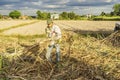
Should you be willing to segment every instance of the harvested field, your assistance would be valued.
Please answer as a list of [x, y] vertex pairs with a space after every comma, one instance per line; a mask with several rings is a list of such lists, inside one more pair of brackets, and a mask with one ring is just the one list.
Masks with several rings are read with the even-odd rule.
[[18, 35], [30, 35], [43, 34], [45, 33], [46, 22], [44, 21], [40, 21], [40, 22], [33, 24], [21, 27], [8, 30], [4, 32], [2, 33], [4, 34], [9, 35], [13, 34], [11, 35], [15, 34], [14, 35], [20, 34]]
[[[115, 23], [115, 21], [54, 21], [54, 23], [58, 25], [58, 27], [59, 25], [61, 29], [74, 30], [86, 32], [86, 31], [90, 32], [88, 31], [113, 31]], [[25, 26], [18, 28], [8, 30], [2, 33], [6, 35], [12, 35], [10, 34], [14, 35], [12, 34], [28, 35], [33, 35], [40, 34], [44, 34], [44, 30], [47, 25], [46, 26], [46, 21], [40, 21], [40, 22], [30, 25]]]
[[96, 31], [105, 30], [103, 31], [113, 30], [115, 25], [115, 21], [56, 21], [54, 22], [63, 28], [66, 29], [75, 29], [89, 31]]
[[21, 24], [33, 22], [33, 20], [2, 20], [4, 21], [0, 21], [0, 29], [8, 28], [9, 27]]

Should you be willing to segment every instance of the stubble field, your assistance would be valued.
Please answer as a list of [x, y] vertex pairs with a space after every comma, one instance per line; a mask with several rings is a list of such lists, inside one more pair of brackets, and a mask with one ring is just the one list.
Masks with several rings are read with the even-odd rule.
[[8, 28], [9, 27], [21, 24], [28, 23], [32, 22], [32, 20], [1, 20], [0, 23], [0, 29]]
[[[88, 31], [113, 31], [115, 25], [115, 21], [55, 21], [53, 22], [57, 25], [63, 30], [63, 29], [72, 30]], [[20, 27], [4, 31], [3, 34], [8, 35], [14, 34], [15, 36], [15, 34], [18, 35], [16, 34], [25, 35], [33, 35], [40, 34], [44, 34], [44, 30], [47, 25], [46, 26], [46, 21], [40, 21], [38, 22], [33, 24], [27, 25]], [[13, 21], [8, 22], [4, 21], [5, 22], [0, 22], [0, 24], [2, 24], [2, 26], [0, 26], [0, 28], [6, 28], [6, 24], [8, 26], [12, 26], [18, 24], [27, 22], [31, 22], [29, 21], [20, 21], [16, 22], [18, 21], [14, 22], [16, 21], [11, 22]], [[5, 23], [9, 23], [8, 25]]]

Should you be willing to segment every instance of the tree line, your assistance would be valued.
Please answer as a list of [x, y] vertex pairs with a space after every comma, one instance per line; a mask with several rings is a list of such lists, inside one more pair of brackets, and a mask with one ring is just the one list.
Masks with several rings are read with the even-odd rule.
[[[59, 14], [59, 19], [68, 19], [66, 20], [70, 19], [71, 20], [76, 19], [80, 19], [80, 16], [76, 14], [73, 12], [61, 12], [63, 13]], [[39, 19], [43, 20], [47, 19], [51, 17], [51, 13], [46, 12], [42, 12], [39, 10], [36, 12], [37, 16], [36, 18]], [[15, 11], [11, 11], [8, 16], [9, 17], [13, 19], [19, 19], [20, 17], [21, 16], [22, 16], [21, 12], [17, 10], [13, 10]], [[0, 18], [2, 18], [2, 15], [0, 13]]]
[[101, 12], [100, 16], [120, 16], [120, 4], [115, 4], [113, 7], [113, 11], [109, 13]]
[[[73, 12], [63, 12], [59, 14], [59, 19], [64, 20], [79, 20], [83, 18], [84, 17], [86, 17], [86, 15], [82, 15], [82, 16], [76, 14], [72, 11]], [[101, 12], [102, 13], [98, 16], [120, 16], [120, 4], [115, 4], [113, 7], [113, 11], [109, 13]], [[36, 12], [37, 16], [36, 18], [39, 19], [43, 20], [47, 19], [51, 17], [51, 13], [47, 12], [42, 12], [39, 10]], [[13, 10], [15, 11], [11, 11], [9, 14], [9, 17], [13, 19], [19, 19], [20, 17], [21, 16], [22, 16], [21, 12], [17, 10]], [[2, 16], [0, 13], [0, 18], [2, 18]], [[92, 18], [93, 18], [93, 17], [92, 16]]]

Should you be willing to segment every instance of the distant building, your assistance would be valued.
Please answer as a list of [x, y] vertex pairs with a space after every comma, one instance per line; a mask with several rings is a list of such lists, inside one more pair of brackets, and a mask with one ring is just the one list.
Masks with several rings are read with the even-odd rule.
[[88, 17], [86, 18], [91, 18], [93, 16], [90, 14], [85, 15]]
[[55, 13], [51, 14], [51, 19], [59, 19], [59, 15], [60, 14]]

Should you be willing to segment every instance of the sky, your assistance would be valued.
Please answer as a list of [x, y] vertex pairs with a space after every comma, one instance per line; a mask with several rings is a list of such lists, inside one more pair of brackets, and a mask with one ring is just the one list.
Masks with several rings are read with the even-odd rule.
[[69, 12], [73, 11], [77, 14], [81, 15], [92, 14], [97, 15], [104, 11], [104, 12], [108, 13], [114, 10], [112, 8], [114, 4], [119, 3], [120, 3], [120, 0], [0, 0], [0, 14], [4, 15], [8, 15], [9, 13], [10, 12], [14, 10], [18, 10], [24, 15], [36, 15], [36, 11], [41, 10], [39, 11], [48, 12], [55, 13], [53, 12], [60, 13], [64, 11]]

